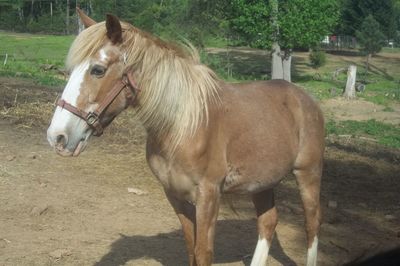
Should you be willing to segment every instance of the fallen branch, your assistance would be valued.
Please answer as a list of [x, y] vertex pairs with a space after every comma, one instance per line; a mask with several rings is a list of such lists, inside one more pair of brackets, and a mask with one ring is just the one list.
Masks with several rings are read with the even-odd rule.
[[336, 69], [333, 73], [332, 78], [333, 80], [337, 80], [338, 75], [343, 72], [347, 71], [347, 69], [345, 68], [340, 68]]

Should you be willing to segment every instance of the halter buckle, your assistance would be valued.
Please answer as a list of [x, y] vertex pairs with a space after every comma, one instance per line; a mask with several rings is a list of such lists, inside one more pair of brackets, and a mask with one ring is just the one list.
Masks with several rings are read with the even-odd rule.
[[96, 113], [92, 112], [89, 112], [86, 118], [86, 121], [89, 126], [94, 126], [95, 123], [99, 121], [99, 117]]

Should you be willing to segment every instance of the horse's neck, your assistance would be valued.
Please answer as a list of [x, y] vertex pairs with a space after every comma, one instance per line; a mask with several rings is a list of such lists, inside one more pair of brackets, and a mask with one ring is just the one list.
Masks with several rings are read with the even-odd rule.
[[164, 131], [163, 133], [151, 128], [145, 126], [147, 134], [147, 142], [152, 144], [153, 146], [157, 146], [157, 150], [164, 158], [168, 158], [172, 160], [178, 158], [192, 158], [197, 153], [203, 153], [198, 150], [202, 150], [207, 145], [209, 145], [209, 139], [216, 135], [214, 134], [218, 129], [221, 117], [221, 104], [209, 104], [209, 112], [208, 121], [204, 120], [193, 135], [189, 135], [184, 138], [175, 146], [173, 146], [173, 132]]

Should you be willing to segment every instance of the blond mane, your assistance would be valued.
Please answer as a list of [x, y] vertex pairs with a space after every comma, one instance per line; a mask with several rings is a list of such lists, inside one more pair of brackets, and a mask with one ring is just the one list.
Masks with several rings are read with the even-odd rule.
[[[219, 80], [214, 72], [206, 66], [200, 63], [200, 59], [197, 50], [189, 44], [179, 46], [171, 44], [138, 29], [127, 23], [121, 23], [123, 34], [123, 42], [120, 47], [126, 56], [127, 66], [134, 74], [137, 83], [141, 90], [139, 97], [140, 106], [137, 111], [139, 117], [147, 129], [153, 134], [170, 136], [169, 148], [175, 149], [184, 138], [193, 136], [202, 123], [207, 123], [209, 114], [209, 105], [218, 102]], [[70, 49], [66, 62], [67, 68], [72, 68], [92, 56], [108, 42], [105, 23], [101, 22], [89, 27], [77, 36]]]

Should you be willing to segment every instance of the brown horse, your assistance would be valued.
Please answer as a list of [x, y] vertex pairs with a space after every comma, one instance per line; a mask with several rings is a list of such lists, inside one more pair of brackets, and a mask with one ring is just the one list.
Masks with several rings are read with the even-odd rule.
[[241, 84], [229, 84], [219, 80], [212, 70], [201, 64], [194, 48], [189, 45], [172, 45], [119, 20], [116, 16], [108, 15], [105, 22], [97, 23], [78, 10], [86, 29], [78, 35], [71, 47], [66, 64], [72, 73], [56, 109], [47, 134], [50, 143], [61, 156], [77, 156], [83, 151], [91, 135], [101, 135], [103, 129], [122, 111], [129, 106], [133, 107], [147, 131], [147, 160], [151, 169], [163, 186], [167, 197], [181, 222], [189, 256], [190, 265], [212, 265], [214, 233], [222, 193], [250, 193], [256, 209], [259, 237], [251, 265], [265, 265], [277, 221], [277, 211], [274, 204], [273, 189], [285, 175], [291, 172], [296, 176], [304, 207], [308, 248], [307, 266], [316, 265], [317, 257], [318, 234], [320, 225], [320, 184], [324, 146], [324, 121], [319, 107], [305, 92], [292, 84], [281, 80], [264, 81]]

